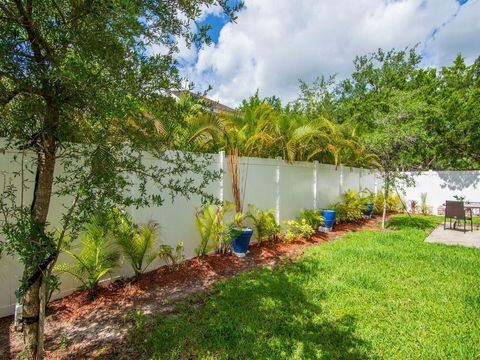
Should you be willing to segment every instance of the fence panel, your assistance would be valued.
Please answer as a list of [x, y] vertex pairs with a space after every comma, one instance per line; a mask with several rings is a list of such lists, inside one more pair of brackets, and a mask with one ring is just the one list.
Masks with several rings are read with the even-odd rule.
[[432, 207], [433, 214], [437, 214], [438, 208], [448, 200], [455, 200], [454, 196], [463, 196], [466, 201], [473, 201], [480, 202], [480, 171], [429, 171], [416, 174], [412, 174], [415, 184], [405, 189], [405, 198], [408, 207], [411, 200], [415, 200], [419, 205], [421, 200], [421, 193], [427, 193], [427, 204]]
[[291, 219], [295, 219], [299, 213], [301, 209], [309, 209], [313, 208], [314, 190], [314, 186], [313, 182], [314, 178], [313, 172], [315, 166], [311, 163], [298, 163], [292, 164], [282, 163], [280, 166], [280, 221]]
[[[341, 192], [351, 188], [357, 189], [367, 187], [373, 191], [374, 173], [365, 174], [367, 170], [343, 168], [343, 178], [341, 168], [330, 165], [301, 162], [290, 164], [278, 159], [241, 158], [240, 162], [244, 207], [245, 212], [248, 204], [252, 203], [259, 209], [275, 209], [278, 221], [295, 218], [302, 208], [324, 207], [341, 199]], [[177, 196], [173, 204], [166, 195], [163, 206], [137, 209], [132, 207], [128, 210], [136, 222], [141, 224], [152, 220], [159, 224], [160, 232], [160, 242], [174, 246], [180, 241], [184, 242], [186, 258], [194, 257], [200, 239], [195, 223], [195, 212], [202, 205], [198, 196], [187, 200]], [[22, 267], [16, 259], [4, 255], [0, 260], [0, 317], [12, 314], [14, 310], [15, 298], [14, 294], [22, 274]], [[212, 182], [206, 190], [220, 199], [233, 200], [224, 154], [213, 155], [212, 162], [208, 167], [212, 170], [223, 169], [224, 173], [222, 180]], [[0, 155], [0, 192], [4, 183], [12, 181], [20, 183], [19, 179], [13, 177], [13, 173], [21, 168], [14, 161], [14, 156], [18, 157], [20, 153], [11, 151]], [[71, 203], [72, 199], [55, 197], [52, 201], [49, 221], [53, 226], [57, 225], [65, 207]], [[72, 292], [81, 284], [69, 275], [61, 275], [61, 291], [54, 294], [54, 298], [62, 297]], [[127, 263], [122, 263], [112, 274], [111, 279], [133, 276], [132, 271]], [[32, 196], [33, 174], [26, 174], [30, 181], [29, 189], [25, 194], [25, 204], [30, 203]], [[59, 263], [72, 261], [65, 253], [59, 257]], [[144, 161], [159, 164], [159, 160], [146, 156]], [[152, 184], [148, 184], [148, 192], [159, 192]], [[163, 264], [158, 259], [150, 267], [150, 270]], [[190, 174], [194, 181], [200, 181], [202, 175]], [[73, 245], [73, 251], [80, 251], [78, 239]], [[61, 173], [61, 166], [57, 171]]]
[[341, 199], [341, 170], [333, 165], [323, 164], [318, 164], [317, 171], [317, 200], [318, 208], [325, 208], [329, 205], [338, 201]]

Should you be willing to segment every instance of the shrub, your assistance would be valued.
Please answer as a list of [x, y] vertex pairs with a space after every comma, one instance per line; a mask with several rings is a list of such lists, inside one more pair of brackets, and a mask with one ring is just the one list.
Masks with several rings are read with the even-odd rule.
[[418, 204], [416, 200], [410, 200], [410, 211], [412, 214], [416, 214], [419, 207], [418, 208]]
[[157, 238], [158, 226], [155, 222], [151, 221], [146, 224], [139, 226], [134, 223], [130, 215], [115, 210], [113, 213], [112, 231], [115, 235], [118, 244], [124, 257], [129, 263], [134, 271], [136, 277], [143, 273], [156, 257], [152, 250]]
[[78, 256], [69, 249], [64, 250], [74, 259], [74, 264], [62, 264], [55, 267], [55, 271], [60, 272], [66, 272], [77, 278], [83, 284], [83, 288], [89, 291], [91, 300], [95, 297], [99, 281], [114, 268], [118, 265], [119, 253], [114, 245], [105, 216], [95, 215], [86, 226], [80, 237], [83, 246]]
[[172, 246], [165, 244], [160, 246], [159, 250], [157, 251], [156, 256], [157, 256], [164, 261], [170, 266], [174, 268], [178, 265], [179, 262], [183, 261], [185, 257], [184, 257], [183, 253], [184, 249], [184, 242], [180, 242], [173, 248]]
[[195, 249], [197, 256], [205, 256], [209, 250], [213, 248], [220, 252], [226, 252], [230, 245], [231, 235], [230, 227], [226, 224], [225, 219], [226, 214], [233, 209], [233, 205], [230, 203], [225, 203], [224, 206], [218, 206], [210, 204], [203, 207], [196, 212], [196, 224], [200, 234], [201, 240], [199, 247]]
[[246, 216], [246, 219], [250, 220], [252, 224], [256, 234], [256, 238], [259, 244], [265, 241], [273, 241], [277, 236], [280, 230], [280, 226], [276, 222], [273, 209], [263, 211], [256, 208], [253, 204], [249, 204]]
[[371, 201], [371, 195], [367, 192], [360, 192], [353, 190], [347, 190], [343, 195], [343, 201], [335, 204], [328, 206], [336, 211], [336, 222], [356, 222], [362, 220], [364, 213], [367, 209], [367, 203]]
[[432, 207], [427, 204], [427, 193], [422, 193], [421, 196], [421, 201], [420, 210], [423, 215], [427, 215], [431, 213]]
[[283, 222], [284, 231], [283, 240], [287, 242], [297, 240], [303, 238], [310, 238], [315, 232], [309, 223], [304, 219], [300, 220], [302, 221], [288, 220]]
[[[399, 195], [395, 194], [389, 194], [388, 198], [387, 199], [387, 210], [389, 211], [393, 211], [395, 212], [400, 211], [403, 209], [403, 205], [402, 201], [403, 201]], [[383, 213], [383, 207], [384, 197], [383, 192], [380, 192], [376, 194], [378, 195], [373, 196], [374, 208], [374, 214], [379, 215]]]
[[297, 220], [301, 222], [301, 221], [305, 220], [315, 231], [319, 228], [318, 227], [322, 225], [324, 220], [323, 216], [321, 214], [321, 210], [317, 209], [302, 209], [299, 216]]

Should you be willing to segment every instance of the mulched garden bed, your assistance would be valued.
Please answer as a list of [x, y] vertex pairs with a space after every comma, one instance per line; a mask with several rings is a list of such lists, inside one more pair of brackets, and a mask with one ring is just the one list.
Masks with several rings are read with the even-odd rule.
[[[317, 234], [312, 239], [283, 243], [252, 245], [249, 253], [244, 259], [229, 255], [210, 255], [204, 258], [194, 258], [186, 261], [173, 271], [165, 266], [144, 274], [136, 281], [119, 280], [101, 286], [95, 300], [90, 301], [85, 291], [78, 291], [64, 298], [51, 302], [48, 306], [45, 328], [45, 338], [46, 358], [51, 359], [78, 359], [103, 357], [114, 354], [116, 358], [129, 358], [128, 353], [115, 351], [127, 334], [132, 322], [127, 315], [135, 310], [146, 314], [171, 313], [175, 301], [208, 288], [216, 280], [233, 276], [237, 273], [260, 267], [272, 267], [286, 257], [293, 258], [301, 254], [304, 248], [337, 238], [347, 232], [370, 228], [378, 228], [376, 220], [368, 220], [358, 224], [341, 224], [336, 226], [334, 231], [326, 234]], [[0, 359], [17, 358], [22, 350], [22, 334], [13, 330], [13, 317], [0, 318]]]

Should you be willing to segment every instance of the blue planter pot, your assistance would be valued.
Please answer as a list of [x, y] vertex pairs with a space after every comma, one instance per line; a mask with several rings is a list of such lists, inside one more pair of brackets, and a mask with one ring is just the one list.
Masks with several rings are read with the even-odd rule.
[[322, 210], [321, 213], [324, 219], [324, 228], [331, 230], [333, 227], [335, 221], [336, 215], [336, 211], [334, 210]]
[[367, 204], [367, 209], [364, 213], [365, 217], [367, 218], [371, 218], [373, 212], [374, 206], [375, 205], [371, 202], [370, 202], [368, 203]]
[[232, 231], [234, 231], [239, 234], [237, 235], [233, 238], [231, 243], [234, 254], [240, 257], [243, 257], [247, 253], [249, 245], [249, 243], [253, 233], [253, 230], [248, 228], [243, 228], [245, 229], [232, 229]]

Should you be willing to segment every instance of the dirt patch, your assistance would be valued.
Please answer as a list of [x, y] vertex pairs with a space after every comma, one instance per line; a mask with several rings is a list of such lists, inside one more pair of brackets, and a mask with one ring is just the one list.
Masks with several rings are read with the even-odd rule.
[[[103, 357], [107, 352], [111, 357], [113, 352], [116, 358], [130, 358], [128, 351], [122, 349], [122, 353], [115, 353], [115, 344], [120, 344], [128, 332], [131, 324], [126, 315], [130, 311], [137, 311], [147, 314], [169, 313], [173, 308], [174, 301], [208, 288], [216, 280], [230, 277], [253, 268], [272, 267], [285, 257], [293, 258], [301, 254], [305, 248], [336, 238], [348, 232], [364, 229], [378, 229], [377, 220], [368, 220], [357, 224], [341, 224], [336, 226], [335, 231], [325, 234], [318, 234], [308, 240], [301, 240], [288, 243], [279, 243], [256, 245], [250, 246], [250, 253], [244, 258], [238, 258], [234, 256], [214, 254], [203, 258], [195, 258], [185, 261], [174, 271], [165, 266], [144, 274], [136, 281], [118, 280], [112, 283], [100, 286], [98, 295], [94, 301], [90, 301], [85, 291], [78, 291], [62, 299], [52, 302], [48, 306], [45, 328], [45, 338], [46, 358], [51, 359], [77, 359]], [[22, 350], [22, 334], [13, 330], [13, 317], [0, 318], [0, 359], [17, 358]]]

